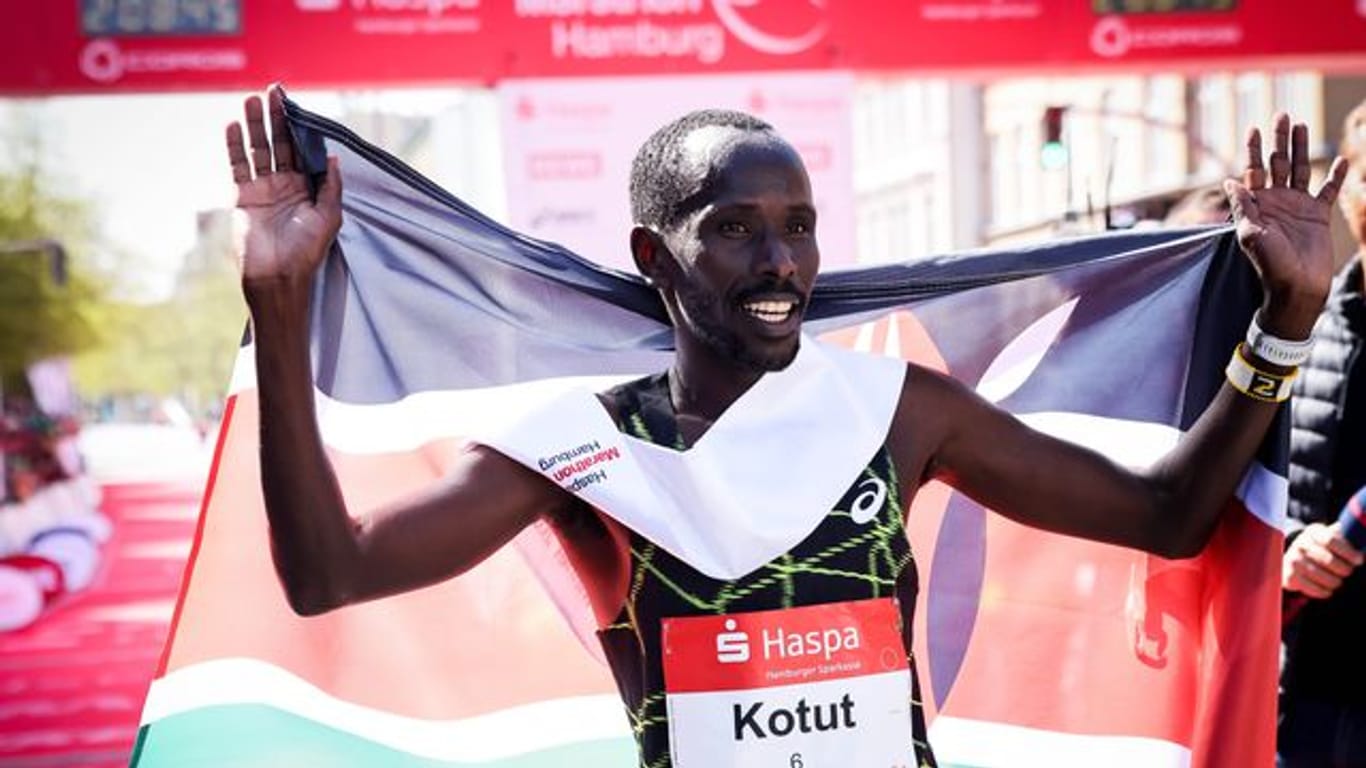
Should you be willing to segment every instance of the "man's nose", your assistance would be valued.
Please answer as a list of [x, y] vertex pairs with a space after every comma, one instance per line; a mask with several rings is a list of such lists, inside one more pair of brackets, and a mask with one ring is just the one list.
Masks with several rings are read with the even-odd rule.
[[792, 246], [781, 235], [770, 233], [765, 235], [759, 245], [758, 264], [760, 274], [769, 275], [779, 280], [787, 280], [796, 274], [797, 267]]

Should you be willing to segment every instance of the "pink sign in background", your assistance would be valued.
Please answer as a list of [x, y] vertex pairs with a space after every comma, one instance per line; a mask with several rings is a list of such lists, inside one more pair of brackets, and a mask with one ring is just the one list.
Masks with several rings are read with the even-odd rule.
[[510, 226], [520, 232], [562, 244], [582, 256], [619, 269], [634, 270], [627, 242], [631, 224], [628, 191], [629, 167], [639, 145], [664, 122], [693, 109], [708, 107], [741, 109], [769, 122], [801, 153], [810, 176], [818, 214], [817, 230], [824, 269], [855, 262], [855, 238], [853, 210], [852, 115], [853, 77], [848, 73], [823, 72], [671, 77], [509, 80], [498, 86]]

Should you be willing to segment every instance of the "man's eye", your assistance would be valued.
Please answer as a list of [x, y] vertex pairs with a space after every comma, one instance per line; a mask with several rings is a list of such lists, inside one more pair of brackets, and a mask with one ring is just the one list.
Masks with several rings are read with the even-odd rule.
[[813, 228], [810, 222], [804, 221], [794, 221], [789, 223], [788, 228], [788, 233], [795, 235], [806, 235], [811, 234]]
[[743, 237], [749, 235], [750, 231], [749, 227], [745, 223], [736, 221], [723, 222], [719, 225], [718, 230], [722, 235]]

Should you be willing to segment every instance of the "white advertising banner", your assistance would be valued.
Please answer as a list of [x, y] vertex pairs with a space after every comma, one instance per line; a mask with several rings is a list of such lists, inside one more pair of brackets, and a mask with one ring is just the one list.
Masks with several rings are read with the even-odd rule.
[[810, 176], [819, 219], [818, 230], [823, 268], [853, 264], [855, 257], [852, 127], [853, 76], [846, 72], [657, 77], [507, 80], [498, 85], [510, 225], [521, 232], [560, 244], [585, 257], [614, 268], [633, 270], [627, 239], [630, 227], [628, 184], [630, 164], [641, 143], [659, 126], [695, 108], [742, 109], [770, 123], [801, 153]]

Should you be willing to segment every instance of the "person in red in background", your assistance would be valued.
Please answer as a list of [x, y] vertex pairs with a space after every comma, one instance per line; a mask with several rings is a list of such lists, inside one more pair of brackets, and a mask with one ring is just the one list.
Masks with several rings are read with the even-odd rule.
[[1364, 556], [1345, 539], [1335, 520], [1348, 501], [1366, 482], [1366, 338], [1366, 100], [1347, 116], [1340, 150], [1350, 167], [1338, 200], [1358, 249], [1338, 276], [1314, 332], [1317, 343], [1295, 386], [1293, 401], [1289, 515], [1282, 584], [1289, 600], [1287, 615], [1278, 732], [1278, 765], [1284, 768], [1366, 766], [1366, 664], [1360, 658], [1366, 646], [1366, 570], [1358, 569]]

